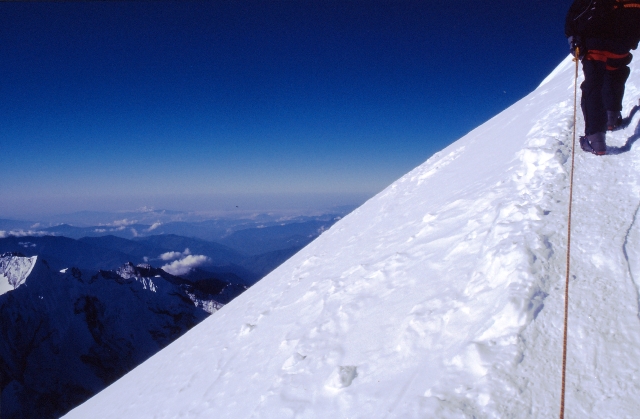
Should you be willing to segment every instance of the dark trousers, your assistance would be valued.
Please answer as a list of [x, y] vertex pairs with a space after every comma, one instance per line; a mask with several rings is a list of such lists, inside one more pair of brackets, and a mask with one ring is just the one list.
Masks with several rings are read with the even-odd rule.
[[589, 135], [601, 132], [605, 132], [607, 127], [607, 111], [621, 111], [626, 81], [629, 75], [630, 71], [628, 67], [624, 66], [615, 70], [606, 70], [606, 64], [600, 61], [583, 60], [583, 68], [585, 79], [581, 86], [582, 94], [581, 105], [585, 122], [585, 135]]
[[[585, 122], [585, 136], [601, 132], [606, 132], [607, 126], [607, 111], [621, 111], [626, 81], [630, 73], [628, 66], [631, 60], [628, 48], [607, 43], [603, 44], [592, 39], [591, 46], [588, 45], [587, 53], [582, 61], [585, 80], [581, 85], [582, 94], [581, 105]], [[621, 55], [628, 54], [623, 58], [606, 58], [600, 53]]]

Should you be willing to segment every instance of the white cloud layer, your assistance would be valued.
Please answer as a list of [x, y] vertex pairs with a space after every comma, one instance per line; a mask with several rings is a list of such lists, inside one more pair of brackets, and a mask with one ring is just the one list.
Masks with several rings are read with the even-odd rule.
[[187, 248], [183, 251], [185, 252], [181, 252], [173, 251], [164, 253], [159, 256], [160, 259], [164, 261], [168, 261], [182, 258], [191, 254], [190, 250]]
[[35, 236], [39, 237], [46, 236], [53, 236], [56, 234], [49, 232], [42, 231], [24, 230], [12, 230], [10, 231], [0, 230], [0, 238], [5, 238], [11, 236], [18, 237]]
[[156, 229], [157, 228], [163, 224], [161, 222], [157, 222], [155, 223], [149, 227], [147, 231], [151, 231]]
[[183, 275], [187, 273], [192, 269], [202, 265], [210, 261], [210, 259], [203, 255], [188, 255], [182, 259], [176, 260], [172, 262], [161, 267], [164, 271], [170, 274], [175, 275]]
[[114, 221], [111, 225], [116, 226], [127, 226], [132, 225], [137, 223], [137, 220], [133, 220], [123, 219], [122, 220], [118, 220]]

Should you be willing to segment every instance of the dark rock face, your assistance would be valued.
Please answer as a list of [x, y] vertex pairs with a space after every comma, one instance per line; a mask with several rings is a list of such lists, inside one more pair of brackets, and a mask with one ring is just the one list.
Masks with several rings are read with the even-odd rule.
[[222, 284], [198, 286], [148, 266], [136, 267], [128, 263], [117, 271], [88, 272], [70, 268], [64, 274], [53, 271], [42, 261], [38, 260], [24, 285], [0, 296], [0, 380], [2, 419], [25, 418], [57, 418], [103, 389], [207, 317], [209, 313], [199, 307], [187, 290], [203, 298], [215, 299], [207, 291], [217, 291]]

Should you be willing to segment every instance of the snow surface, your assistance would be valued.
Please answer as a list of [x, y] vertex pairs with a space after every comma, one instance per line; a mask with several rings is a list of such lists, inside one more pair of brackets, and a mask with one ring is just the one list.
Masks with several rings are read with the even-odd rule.
[[27, 278], [31, 272], [37, 260], [37, 256], [29, 257], [19, 256], [11, 254], [0, 255], [0, 295], [13, 290], [24, 284]]
[[[545, 418], [557, 417], [559, 411], [569, 166], [572, 125], [573, 64], [568, 57], [534, 92], [417, 167], [341, 221], [238, 298], [101, 393], [69, 413], [65, 418]], [[575, 175], [570, 302], [566, 418], [636, 418], [640, 407], [640, 326], [637, 289], [640, 284], [640, 223], [636, 222], [640, 208], [640, 147], [623, 148], [640, 136], [637, 116], [628, 129], [608, 135], [611, 155], [597, 157], [577, 150]], [[640, 65], [635, 61], [627, 88], [624, 112], [631, 111], [640, 93]]]

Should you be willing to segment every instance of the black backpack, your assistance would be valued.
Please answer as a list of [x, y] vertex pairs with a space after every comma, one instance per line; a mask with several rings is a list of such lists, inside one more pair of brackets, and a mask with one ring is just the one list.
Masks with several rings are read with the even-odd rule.
[[637, 43], [640, 39], [640, 0], [616, 0], [614, 4], [614, 9], [613, 14], [616, 27], [616, 37], [622, 39], [630, 39]]
[[573, 34], [588, 37], [614, 39], [636, 44], [640, 38], [640, 0], [584, 0], [575, 2], [571, 8], [567, 17], [567, 29]]

